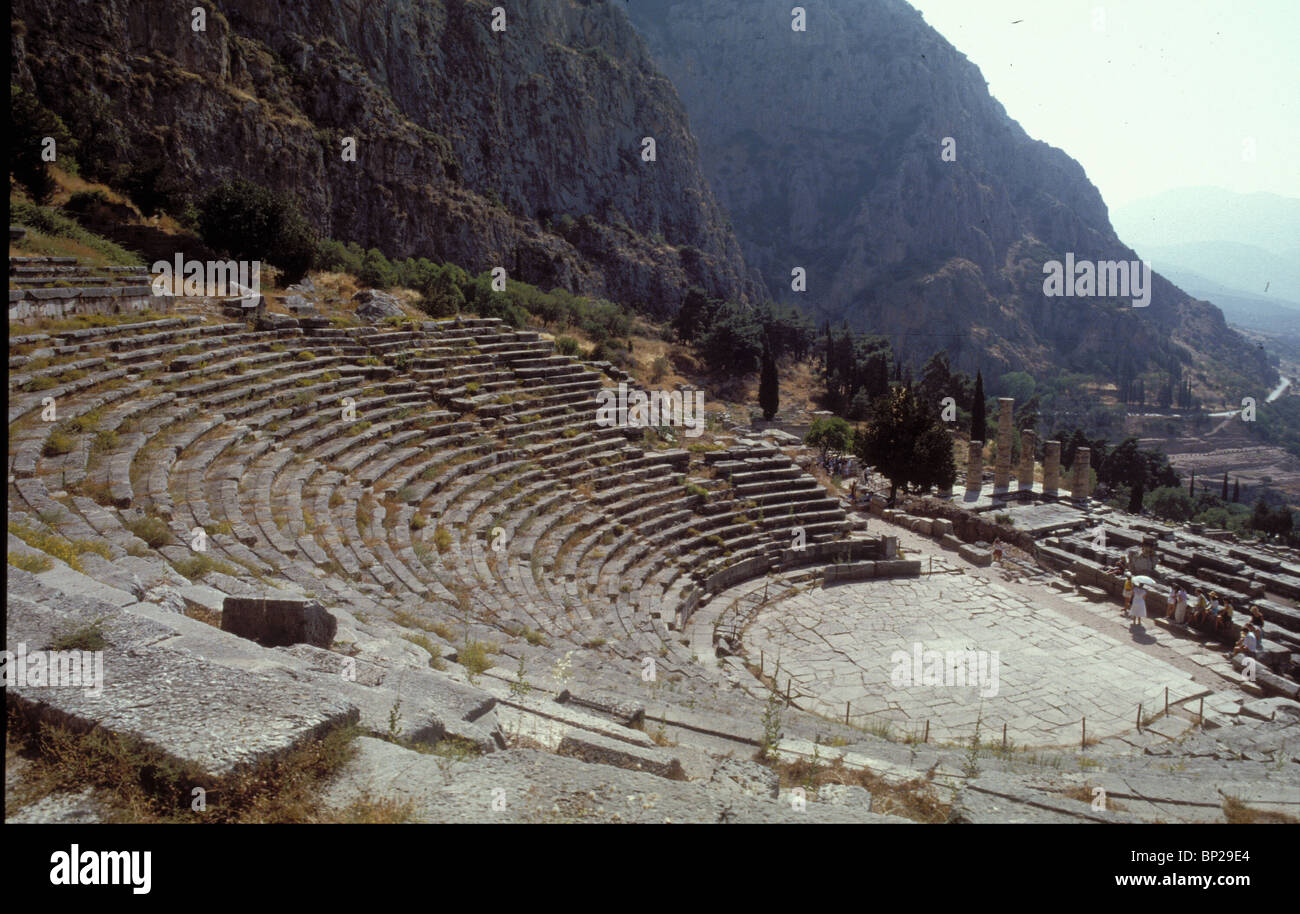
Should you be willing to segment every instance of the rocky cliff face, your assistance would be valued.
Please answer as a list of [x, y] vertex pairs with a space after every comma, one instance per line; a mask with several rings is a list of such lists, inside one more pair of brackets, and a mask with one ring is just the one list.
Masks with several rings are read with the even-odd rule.
[[[322, 233], [399, 256], [415, 255], [460, 263], [475, 272], [504, 264], [513, 278], [605, 296], [662, 313], [674, 310], [687, 286], [698, 283], [720, 296], [752, 298], [762, 291], [746, 274], [740, 250], [700, 170], [696, 145], [674, 87], [658, 72], [624, 15], [605, 3], [547, 0], [510, 2], [505, 32], [492, 31], [492, 4], [474, 0], [311, 0], [289, 4], [236, 0], [207, 3], [206, 30], [196, 32], [190, 6], [151, 0], [112, 0], [94, 5], [63, 0], [17, 0], [13, 13], [11, 78], [64, 118], [83, 144], [80, 155], [151, 192], [197, 196], [216, 180], [238, 175], [294, 193]], [[656, 140], [658, 161], [642, 162], [642, 137]], [[356, 138], [356, 162], [343, 160], [345, 137]]]
[[[1135, 311], [1130, 301], [1044, 297], [1042, 263], [1072, 253], [1080, 260], [1134, 260], [1109, 223], [1106, 206], [1078, 163], [1060, 150], [1030, 138], [991, 95], [978, 69], [901, 0], [828, 0], [807, 6], [807, 32], [793, 31], [791, 5], [781, 0], [639, 0], [625, 8], [687, 106], [711, 184], [733, 219], [747, 258], [777, 298], [803, 305], [820, 317], [891, 335], [898, 350], [918, 360], [946, 346], [964, 367], [1068, 368], [1115, 373], [1181, 361], [1213, 370], [1225, 361], [1245, 378], [1262, 384], [1264, 361], [1223, 323], [1219, 312], [1156, 276], [1150, 307]], [[791, 292], [791, 269], [808, 270], [807, 293]], [[942, 160], [944, 138], [955, 140], [955, 161]]]

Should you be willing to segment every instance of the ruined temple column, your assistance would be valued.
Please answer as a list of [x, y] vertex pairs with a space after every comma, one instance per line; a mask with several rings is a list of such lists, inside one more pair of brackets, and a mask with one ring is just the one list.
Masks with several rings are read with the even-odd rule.
[[1043, 495], [1055, 495], [1059, 486], [1061, 444], [1059, 440], [1047, 441], [1045, 445]]
[[1072, 469], [1073, 473], [1073, 482], [1071, 491], [1073, 499], [1085, 499], [1089, 497], [1090, 469], [1090, 449], [1081, 447], [1077, 450]]
[[984, 442], [980, 441], [972, 441], [969, 443], [966, 485], [967, 491], [980, 491], [982, 484], [983, 460], [982, 454]]
[[1031, 491], [1033, 486], [1034, 478], [1036, 438], [1035, 433], [1029, 428], [1021, 431], [1021, 459], [1019, 473], [1019, 487], [1021, 491]]
[[1014, 398], [999, 398], [999, 404], [997, 448], [994, 477], [994, 491], [1005, 491], [1009, 488], [1011, 473], [1012, 441]]

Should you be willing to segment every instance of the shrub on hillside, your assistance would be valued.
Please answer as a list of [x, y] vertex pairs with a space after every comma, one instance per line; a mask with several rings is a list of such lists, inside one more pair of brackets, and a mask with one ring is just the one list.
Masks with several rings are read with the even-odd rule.
[[1148, 494], [1144, 500], [1144, 506], [1157, 517], [1176, 522], [1183, 522], [1191, 519], [1196, 513], [1197, 505], [1182, 486], [1158, 488]]
[[567, 356], [576, 356], [579, 351], [579, 344], [578, 340], [570, 336], [561, 336], [556, 338], [555, 345], [557, 353]]
[[206, 244], [239, 260], [264, 260], [280, 268], [285, 282], [296, 282], [314, 265], [318, 244], [310, 227], [289, 196], [240, 178], [218, 184], [202, 198], [197, 207], [199, 233]]

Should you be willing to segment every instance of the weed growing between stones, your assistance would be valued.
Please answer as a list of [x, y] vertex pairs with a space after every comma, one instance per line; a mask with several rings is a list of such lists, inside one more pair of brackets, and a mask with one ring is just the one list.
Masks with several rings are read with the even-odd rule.
[[346, 807], [340, 810], [331, 819], [335, 824], [401, 824], [411, 821], [415, 804], [410, 800], [401, 801], [391, 798], [373, 798], [367, 794], [355, 800]]
[[53, 561], [48, 556], [35, 553], [25, 553], [7, 552], [7, 563], [27, 572], [38, 573], [49, 571], [53, 566]]
[[88, 623], [69, 628], [62, 629], [44, 650], [59, 651], [100, 651], [105, 649], [108, 643], [103, 631], [104, 618], [100, 617]]
[[476, 683], [477, 677], [492, 666], [489, 656], [488, 644], [478, 641], [468, 641], [459, 654], [457, 659], [461, 666], [465, 668], [470, 684]]
[[856, 769], [845, 766], [842, 758], [838, 756], [828, 764], [820, 762], [819, 751], [815, 748], [813, 758], [802, 758], [789, 762], [769, 762], [767, 766], [779, 774], [781, 787], [786, 789], [801, 787], [811, 796], [815, 796], [820, 788], [827, 785], [861, 786], [871, 794], [871, 812], [899, 816], [927, 824], [941, 824], [948, 821], [950, 814], [950, 804], [943, 801], [935, 794], [931, 771], [922, 777], [901, 783], [891, 782], [865, 769]]
[[527, 682], [526, 677], [525, 660], [521, 653], [519, 658], [518, 667], [516, 673], [516, 681], [510, 684], [510, 691], [512, 695], [523, 696], [531, 692], [533, 687]]
[[171, 542], [171, 535], [166, 522], [159, 518], [147, 515], [135, 519], [126, 521], [124, 525], [132, 533], [151, 547], [156, 549]]
[[390, 709], [389, 716], [387, 737], [390, 741], [397, 742], [401, 739], [400, 716], [401, 701], [398, 697]]
[[1254, 809], [1245, 805], [1238, 797], [1226, 796], [1223, 802], [1223, 812], [1228, 824], [1300, 824], [1300, 819], [1284, 813]]
[[[1087, 784], [1082, 784], [1062, 791], [1063, 796], [1091, 805], [1096, 797], [1095, 788]], [[1122, 811], [1128, 808], [1118, 802], [1113, 800], [1106, 796], [1104, 803], [1104, 808], [1109, 811]]]
[[757, 757], [758, 761], [765, 762], [770, 759], [781, 737], [781, 698], [774, 692], [770, 692], [762, 720], [763, 733]]
[[971, 739], [970, 745], [963, 764], [963, 773], [969, 780], [978, 777], [980, 773], [978, 760], [981, 748], [980, 739], [980, 727], [982, 720], [982, 716], [978, 716], [976, 721], [974, 733]]
[[8, 524], [8, 532], [16, 536], [29, 546], [65, 563], [74, 570], [81, 571], [82, 567], [78, 557], [90, 551], [107, 559], [113, 556], [106, 543], [87, 540], [69, 540], [50, 531], [39, 530], [17, 520], [10, 520]]
[[231, 576], [238, 575], [238, 570], [233, 565], [213, 558], [205, 553], [198, 553], [185, 558], [169, 562], [177, 572], [192, 581], [199, 581], [207, 574], [212, 571]]

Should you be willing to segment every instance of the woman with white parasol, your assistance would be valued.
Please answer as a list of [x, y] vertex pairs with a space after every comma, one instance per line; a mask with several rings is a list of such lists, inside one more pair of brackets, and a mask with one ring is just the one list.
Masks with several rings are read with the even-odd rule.
[[1133, 596], [1130, 611], [1131, 616], [1138, 627], [1142, 627], [1141, 620], [1147, 618], [1148, 614], [1145, 602], [1146, 591], [1159, 585], [1147, 575], [1140, 575], [1133, 578]]

